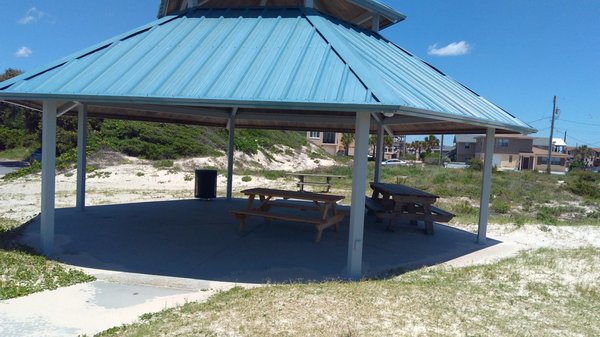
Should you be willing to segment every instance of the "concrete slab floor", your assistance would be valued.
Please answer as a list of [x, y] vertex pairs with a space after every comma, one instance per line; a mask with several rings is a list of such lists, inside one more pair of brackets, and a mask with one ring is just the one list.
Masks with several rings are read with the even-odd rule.
[[[320, 243], [314, 243], [315, 231], [313, 225], [275, 220], [269, 223], [260, 218], [250, 218], [243, 234], [238, 231], [239, 222], [228, 211], [246, 208], [246, 200], [231, 200], [220, 199], [213, 201], [187, 200], [152, 202], [88, 207], [84, 213], [73, 209], [58, 209], [56, 215], [56, 228], [55, 259], [67, 264], [81, 267], [202, 280], [259, 284], [271, 282], [307, 282], [346, 278], [348, 234], [348, 219], [343, 220], [339, 234], [331, 228], [325, 231]], [[377, 276], [391, 269], [412, 269], [445, 262], [499, 243], [490, 239], [487, 245], [477, 245], [475, 234], [451, 227], [435, 224], [435, 235], [424, 235], [422, 223], [419, 227], [400, 227], [394, 232], [387, 232], [385, 224], [375, 222], [375, 217], [366, 216], [364, 237], [363, 268], [365, 277]], [[39, 248], [39, 220], [35, 220], [26, 228], [22, 242], [35, 248]], [[301, 212], [296, 210], [278, 210], [276, 212]]]
[[[277, 221], [267, 223], [262, 219], [248, 220], [246, 233], [238, 233], [238, 223], [228, 211], [232, 209], [243, 209], [247, 201], [218, 199], [210, 202], [195, 200], [168, 201], [88, 207], [85, 212], [69, 209], [58, 209], [56, 215], [56, 239], [54, 260], [80, 268], [97, 277], [97, 281], [0, 302], [0, 336], [64, 336], [91, 335], [112, 327], [133, 322], [141, 315], [188, 302], [206, 300], [216, 292], [238, 285], [249, 287], [271, 282], [304, 282], [345, 279], [348, 233], [347, 219], [343, 222], [339, 233], [327, 229], [320, 243], [314, 243], [315, 230], [311, 225]], [[477, 245], [475, 234], [440, 224], [435, 225], [435, 236], [424, 235], [422, 227], [403, 227], [394, 232], [387, 232], [384, 225], [367, 216], [365, 226], [363, 268], [365, 277], [377, 276], [392, 270], [406, 270], [452, 261], [458, 258], [468, 260], [470, 254], [485, 254], [482, 249], [497, 245], [499, 241], [489, 240], [487, 245]], [[21, 242], [39, 249], [39, 218], [27, 227]]]
[[[0, 337], [54, 337], [92, 335], [112, 327], [135, 322], [143, 314], [152, 313], [194, 301], [204, 301], [217, 292], [229, 289], [235, 285], [229, 284], [180, 279], [166, 278], [156, 276], [86, 270], [87, 272], [100, 278], [96, 281], [38, 293], [15, 299], [0, 301]], [[165, 285], [176, 285], [180, 288], [165, 287]]]

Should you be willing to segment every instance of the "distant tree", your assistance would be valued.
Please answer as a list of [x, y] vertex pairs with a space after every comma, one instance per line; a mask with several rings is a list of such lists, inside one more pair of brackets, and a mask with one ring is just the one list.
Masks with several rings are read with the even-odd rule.
[[440, 143], [438, 138], [433, 135], [430, 135], [426, 137], [423, 143], [424, 149], [425, 147], [425, 152], [430, 153], [432, 152], [432, 149], [437, 148], [439, 147]]
[[22, 74], [23, 72], [20, 70], [11, 68], [7, 68], [4, 73], [0, 75], [0, 82], [4, 81]]
[[594, 161], [595, 151], [587, 146], [583, 145], [578, 147], [574, 150], [575, 154], [574, 155], [574, 160], [569, 164], [570, 169], [577, 168], [583, 168], [592, 166]]
[[341, 138], [341, 142], [344, 147], [344, 153], [347, 157], [349, 154], [349, 149], [350, 143], [351, 145], [354, 140], [354, 134], [350, 133], [344, 133]]

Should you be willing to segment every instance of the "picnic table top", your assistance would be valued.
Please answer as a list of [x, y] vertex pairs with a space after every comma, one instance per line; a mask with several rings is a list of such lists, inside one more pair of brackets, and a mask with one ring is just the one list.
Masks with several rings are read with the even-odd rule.
[[308, 192], [304, 192], [284, 190], [261, 188], [254, 188], [241, 191], [244, 195], [259, 195], [275, 197], [279, 197], [289, 199], [294, 199], [315, 201], [326, 202], [336, 202], [344, 199], [344, 196], [340, 196], [336, 195]]
[[312, 177], [321, 177], [340, 178], [346, 178], [346, 176], [339, 175], [323, 174], [317, 174], [299, 173], [288, 173], [287, 175], [291, 176], [295, 176]]
[[376, 183], [371, 183], [371, 189], [382, 192], [387, 194], [401, 196], [406, 196], [428, 198], [433, 198], [437, 199], [439, 196], [431, 194], [427, 192], [401, 184]]

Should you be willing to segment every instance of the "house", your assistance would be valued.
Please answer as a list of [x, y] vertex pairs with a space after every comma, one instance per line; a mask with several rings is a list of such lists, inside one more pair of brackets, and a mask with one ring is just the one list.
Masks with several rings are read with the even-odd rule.
[[475, 150], [476, 141], [476, 137], [482, 135], [456, 135], [454, 140], [456, 149], [456, 153], [454, 161], [459, 162], [466, 162], [474, 158], [476, 153]]
[[[545, 149], [534, 146], [534, 138], [521, 135], [496, 135], [494, 145], [494, 152], [493, 165], [499, 169], [506, 170], [535, 170], [543, 172], [547, 170], [548, 154], [548, 147]], [[568, 155], [564, 153], [553, 151], [551, 157], [551, 168], [552, 172], [563, 173], [567, 171], [566, 167]], [[475, 157], [484, 161], [484, 152], [485, 136], [475, 136], [476, 141], [475, 148]]]
[[[324, 132], [312, 131], [307, 133], [307, 139], [311, 142], [323, 148], [324, 150], [333, 155], [340, 153], [344, 153], [345, 149], [342, 142], [342, 138], [343, 134], [334, 132]], [[354, 142], [352, 142], [349, 147], [348, 155], [354, 155]]]
[[[553, 148], [552, 152], [557, 152], [565, 154], [567, 154], [567, 149], [568, 147], [566, 143], [563, 139], [559, 138], [553, 138], [552, 141]], [[548, 150], [548, 146], [549, 138], [541, 137], [534, 137], [533, 140], [533, 146], [542, 149]]]
[[[588, 166], [595, 167], [600, 167], [600, 148], [591, 148], [592, 152], [594, 153], [592, 157], [587, 159], [586, 161]], [[577, 148], [578, 147], [566, 147], [566, 152], [569, 156], [569, 160], [574, 160], [576, 154]]]
[[[307, 139], [314, 144], [321, 147], [326, 151], [332, 155], [345, 153], [345, 148], [342, 142], [343, 133], [310, 131], [312, 132], [307, 132]], [[395, 144], [392, 146], [384, 146], [384, 159], [396, 158], [401, 150]], [[355, 145], [353, 140], [348, 148], [348, 155], [352, 156], [354, 155]], [[369, 153], [374, 156], [375, 151], [374, 146], [369, 146]]]

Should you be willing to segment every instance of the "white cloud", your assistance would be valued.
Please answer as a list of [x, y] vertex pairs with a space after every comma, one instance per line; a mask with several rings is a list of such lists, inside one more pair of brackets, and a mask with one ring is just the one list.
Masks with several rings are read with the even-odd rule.
[[48, 14], [44, 12], [39, 10], [35, 7], [31, 7], [26, 13], [24, 17], [20, 18], [17, 22], [20, 24], [24, 25], [29, 24], [35, 22], [44, 17]]
[[434, 56], [459, 56], [467, 54], [471, 51], [471, 46], [465, 41], [461, 41], [459, 42], [455, 42], [451, 43], [446, 46], [438, 48], [438, 43], [429, 46], [428, 50], [428, 54]]
[[31, 49], [25, 46], [23, 46], [15, 53], [15, 57], [20, 58], [25, 58], [30, 57], [32, 53], [33, 53]]

